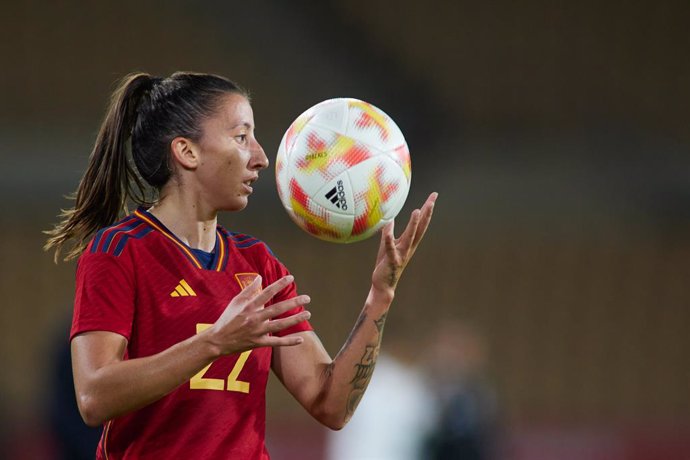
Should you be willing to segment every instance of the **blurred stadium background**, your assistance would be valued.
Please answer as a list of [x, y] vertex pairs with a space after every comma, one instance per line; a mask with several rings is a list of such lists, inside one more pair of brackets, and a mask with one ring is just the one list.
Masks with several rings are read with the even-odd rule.
[[[610, 459], [641, 460], [690, 458], [690, 5], [682, 0], [549, 2], [544, 0], [483, 2], [430, 0], [277, 1], [55, 2], [4, 2], [0, 31], [4, 69], [0, 74], [0, 134], [4, 172], [0, 187], [0, 281], [2, 370], [0, 382], [0, 458], [53, 458], [56, 441], [47, 410], [53, 404], [56, 354], [66, 346], [75, 264], [53, 264], [51, 254], [42, 253], [43, 235], [78, 182], [115, 79], [137, 69], [164, 76], [176, 70], [209, 71], [229, 76], [252, 91], [259, 138], [271, 159], [288, 124], [306, 108], [328, 97], [350, 96], [370, 101], [392, 115], [406, 134], [413, 158], [413, 183], [405, 215], [433, 189], [441, 193], [429, 235], [405, 275], [383, 341], [406, 340], [419, 367], [429, 358], [427, 344], [441, 321], [469, 322], [482, 331], [488, 349], [487, 372], [496, 387], [501, 415], [501, 459]], [[280, 207], [271, 170], [265, 172], [245, 213], [222, 216], [225, 226], [263, 238], [296, 276], [301, 290], [312, 295], [313, 324], [332, 355], [345, 339], [364, 301], [377, 241], [341, 246], [321, 242], [300, 232]], [[327, 434], [273, 381], [269, 390], [268, 442], [275, 458], [323, 458]]]

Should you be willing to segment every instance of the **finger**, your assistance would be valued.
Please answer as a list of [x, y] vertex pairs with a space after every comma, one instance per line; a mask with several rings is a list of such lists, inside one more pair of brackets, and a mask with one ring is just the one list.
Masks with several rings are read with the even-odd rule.
[[412, 247], [415, 248], [418, 246], [424, 236], [429, 225], [432, 217], [434, 208], [438, 193], [435, 192], [430, 195], [425, 203], [422, 208], [420, 221], [418, 227], [415, 237], [412, 244]]
[[[278, 293], [294, 281], [294, 277], [290, 274], [279, 279], [262, 290], [258, 293], [254, 293], [254, 297], [250, 301], [250, 306], [256, 308], [263, 306]], [[250, 288], [254, 283], [247, 287]]]
[[386, 252], [386, 237], [387, 239], [390, 235], [390, 239], [394, 237], [394, 229], [395, 221], [393, 220], [384, 225], [381, 232], [381, 238], [379, 247], [377, 255], [377, 260], [381, 260]]
[[393, 235], [392, 231], [384, 235], [385, 252], [389, 262], [396, 266], [400, 265], [400, 258], [396, 247], [394, 235]]
[[290, 335], [283, 337], [271, 336], [267, 336], [262, 339], [260, 346], [278, 347], [299, 345], [304, 342], [304, 338], [298, 335]]
[[288, 317], [275, 320], [268, 322], [268, 326], [266, 328], [266, 332], [273, 334], [293, 326], [310, 319], [311, 315], [310, 311], [304, 311]]
[[407, 226], [405, 230], [398, 240], [400, 244], [403, 254], [406, 255], [407, 251], [411, 246], [415, 236], [417, 232], [417, 228], [419, 224], [421, 213], [420, 209], [415, 209], [412, 213], [410, 219]]
[[263, 309], [258, 314], [259, 321], [266, 321], [279, 316], [284, 313], [296, 307], [309, 304], [311, 299], [308, 295], [300, 295], [275, 304]]

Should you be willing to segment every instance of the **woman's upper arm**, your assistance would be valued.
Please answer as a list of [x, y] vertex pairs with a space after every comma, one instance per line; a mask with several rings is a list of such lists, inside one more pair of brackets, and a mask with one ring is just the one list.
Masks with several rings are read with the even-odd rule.
[[99, 369], [111, 363], [121, 361], [124, 355], [127, 344], [127, 339], [123, 336], [114, 332], [102, 331], [90, 331], [78, 335], [73, 338], [71, 342], [71, 348], [72, 364], [76, 389], [79, 394], [81, 385], [88, 383], [89, 377]]
[[312, 330], [296, 333], [305, 339], [301, 345], [285, 347], [274, 347], [273, 351], [272, 366], [273, 371], [287, 389], [303, 406], [309, 410], [318, 397], [322, 390], [322, 385], [327, 375], [327, 370], [333, 361], [316, 334]]

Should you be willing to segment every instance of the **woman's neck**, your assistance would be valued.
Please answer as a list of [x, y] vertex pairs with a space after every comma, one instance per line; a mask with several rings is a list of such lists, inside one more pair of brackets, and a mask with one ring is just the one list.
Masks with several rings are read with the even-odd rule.
[[183, 199], [179, 194], [163, 195], [158, 203], [149, 209], [150, 213], [163, 223], [173, 234], [190, 247], [212, 253], [216, 242], [215, 232], [217, 224], [217, 211], [204, 209], [198, 202]]

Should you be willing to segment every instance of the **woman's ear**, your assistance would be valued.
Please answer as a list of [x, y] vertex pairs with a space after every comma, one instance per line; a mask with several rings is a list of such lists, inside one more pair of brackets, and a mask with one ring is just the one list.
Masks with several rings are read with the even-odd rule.
[[189, 170], [193, 170], [197, 168], [199, 164], [199, 159], [198, 150], [195, 144], [190, 139], [183, 137], [176, 137], [171, 142], [171, 150], [172, 156], [175, 162], [185, 169]]

